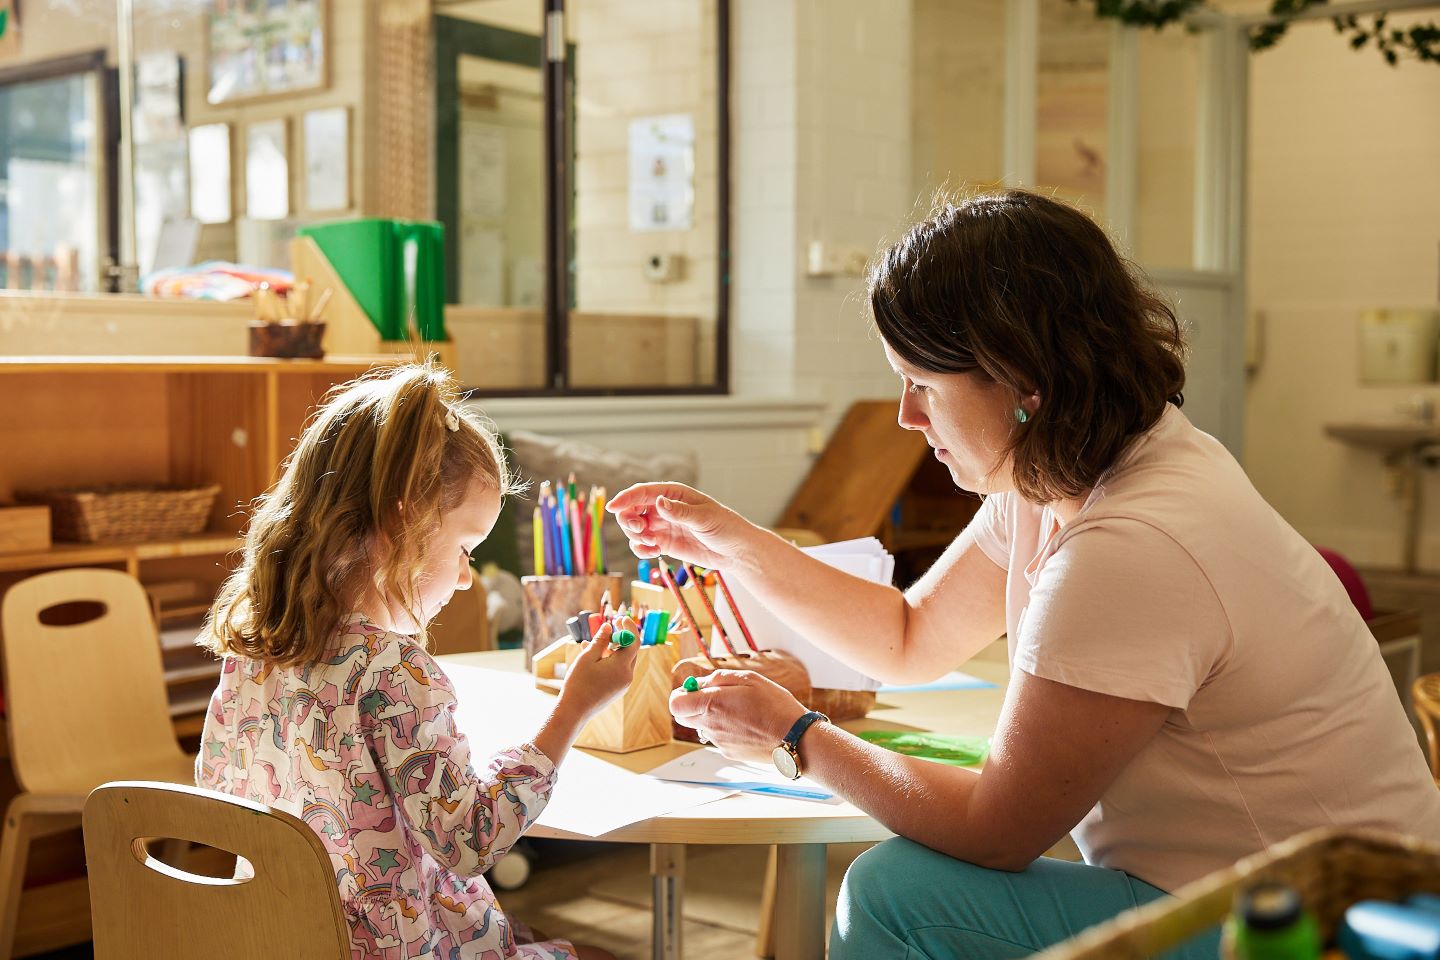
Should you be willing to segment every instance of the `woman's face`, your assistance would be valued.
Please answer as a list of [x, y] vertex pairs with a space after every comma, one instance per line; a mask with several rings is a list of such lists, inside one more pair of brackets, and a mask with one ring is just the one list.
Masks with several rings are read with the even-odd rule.
[[983, 494], [1007, 492], [1013, 489], [1008, 459], [1003, 453], [1016, 426], [1014, 393], [1008, 388], [989, 379], [981, 372], [933, 374], [906, 363], [886, 344], [886, 358], [903, 383], [898, 423], [904, 428], [923, 433], [936, 456], [948, 468], [955, 483], [964, 490]]

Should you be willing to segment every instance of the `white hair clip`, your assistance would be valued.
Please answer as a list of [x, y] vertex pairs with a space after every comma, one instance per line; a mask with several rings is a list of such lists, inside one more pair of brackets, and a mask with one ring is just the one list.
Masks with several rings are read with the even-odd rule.
[[445, 416], [445, 423], [447, 428], [452, 432], [457, 432], [460, 428], [460, 420], [457, 412], [452, 408], [447, 408]]

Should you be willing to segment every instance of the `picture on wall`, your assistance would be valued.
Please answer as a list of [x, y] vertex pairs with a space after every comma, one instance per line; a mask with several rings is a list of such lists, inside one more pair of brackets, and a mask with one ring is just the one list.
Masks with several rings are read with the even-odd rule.
[[327, 0], [211, 0], [208, 18], [208, 102], [212, 104], [320, 89], [327, 84]]
[[253, 220], [278, 220], [286, 218], [290, 211], [289, 188], [288, 132], [286, 119], [278, 119], [249, 124], [246, 133], [245, 183], [246, 187], [246, 216]]
[[304, 206], [310, 212], [344, 211], [350, 207], [350, 183], [349, 168], [350, 152], [348, 107], [335, 107], [305, 112], [303, 119], [304, 180]]
[[231, 150], [230, 125], [223, 123], [195, 126], [189, 130], [190, 215], [203, 224], [227, 223], [231, 218]]

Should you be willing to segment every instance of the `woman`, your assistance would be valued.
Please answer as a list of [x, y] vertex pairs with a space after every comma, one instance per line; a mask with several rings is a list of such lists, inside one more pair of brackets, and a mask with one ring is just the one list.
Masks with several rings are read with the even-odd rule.
[[[946, 207], [889, 248], [871, 277], [870, 300], [887, 358], [903, 384], [900, 426], [922, 432], [959, 487], [985, 495], [983, 507], [930, 571], [905, 593], [837, 572], [687, 486], [647, 483], [622, 492], [610, 504], [638, 556], [672, 555], [724, 571], [815, 642], [871, 676], [898, 683], [933, 680], [1006, 632], [1013, 676], [987, 765], [978, 773], [888, 753], [821, 721], [791, 733], [806, 711], [786, 690], [750, 672], [719, 672], [694, 693], [676, 692], [671, 710], [733, 757], [768, 762], [787, 734], [799, 770], [860, 807], [900, 836], [861, 855], [846, 875], [831, 941], [831, 958], [1023, 956], [1305, 829], [1332, 826], [1395, 829], [1440, 841], [1440, 799], [1373, 639], [1321, 556], [1263, 501], [1229, 453], [1182, 414], [1183, 339], [1173, 312], [1137, 279], [1094, 223], [1061, 202], [1013, 190]], [[1084, 865], [1040, 857], [1069, 831], [1085, 857]], [[1191, 944], [1186, 955], [1215, 957], [1214, 939]]]

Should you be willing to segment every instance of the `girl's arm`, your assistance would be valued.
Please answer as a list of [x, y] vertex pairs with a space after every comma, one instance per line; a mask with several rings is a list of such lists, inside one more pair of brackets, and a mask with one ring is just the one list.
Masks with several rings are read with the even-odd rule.
[[[470, 743], [455, 725], [456, 698], [448, 682], [427, 656], [409, 658], [408, 665], [423, 667], [418, 676], [404, 669], [379, 673], [383, 689], [372, 692], [378, 703], [392, 703], [374, 715], [362, 714], [368, 724], [365, 733], [373, 758], [397, 810], [412, 836], [445, 868], [462, 877], [481, 875], [520, 838], [545, 807], [555, 783], [556, 769], [552, 759], [533, 743], [520, 744], [483, 760], [480, 770], [472, 766]], [[394, 709], [407, 700], [412, 710]]]
[[[459, 876], [481, 875], [520, 838], [548, 803], [558, 766], [588, 720], [626, 687], [632, 675], [638, 644], [613, 652], [608, 651], [609, 629], [607, 624], [574, 662], [565, 687], [553, 710], [532, 741], [491, 756], [479, 774], [472, 768], [469, 740], [455, 727], [456, 698], [447, 678], [427, 654], [409, 655], [401, 666], [375, 674], [376, 714], [366, 714], [368, 741], [397, 809], [403, 813], [411, 831], [434, 858]], [[406, 701], [413, 706], [413, 714], [402, 707]]]
[[924, 577], [906, 593], [844, 573], [804, 553], [780, 537], [753, 524], [703, 493], [673, 482], [636, 485], [615, 496], [609, 505], [638, 557], [669, 555], [721, 570], [728, 579], [738, 581], [778, 617], [830, 653], [869, 676], [892, 683], [922, 682], [939, 676], [970, 657], [1005, 632], [1005, 571], [982, 552], [971, 529], [962, 533]]

